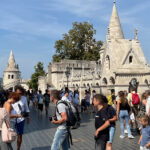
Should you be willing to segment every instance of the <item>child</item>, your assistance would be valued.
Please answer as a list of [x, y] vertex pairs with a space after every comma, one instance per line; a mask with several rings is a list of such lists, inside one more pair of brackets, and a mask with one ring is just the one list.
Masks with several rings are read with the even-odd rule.
[[108, 128], [110, 124], [109, 122], [109, 118], [105, 109], [103, 105], [104, 105], [106, 97], [102, 95], [98, 94], [97, 93], [94, 97], [94, 101], [93, 102], [94, 106], [98, 108], [98, 112], [96, 113], [95, 120], [95, 126], [96, 130], [95, 135], [96, 145], [95, 150], [106, 150], [106, 146], [107, 142], [109, 139], [109, 128]]
[[150, 130], [149, 121], [149, 117], [146, 115], [145, 115], [141, 117], [142, 130], [141, 131], [142, 133], [140, 138], [138, 144], [140, 144], [140, 150], [150, 150]]

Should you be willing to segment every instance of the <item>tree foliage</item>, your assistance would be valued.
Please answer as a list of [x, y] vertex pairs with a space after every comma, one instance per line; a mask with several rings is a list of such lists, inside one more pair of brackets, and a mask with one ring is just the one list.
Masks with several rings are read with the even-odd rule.
[[63, 59], [81, 60], [85, 60], [96, 61], [99, 59], [99, 52], [102, 45], [102, 42], [100, 41], [96, 41], [94, 38], [95, 33], [96, 35], [96, 30], [92, 27], [94, 26], [88, 23], [89, 22], [79, 23], [75, 22], [73, 23], [73, 27], [67, 34], [63, 34], [63, 38], [60, 40], [56, 41], [55, 46], [56, 50], [56, 54], [54, 55], [53, 56], [53, 60], [54, 62], [58, 62]]
[[35, 71], [32, 75], [31, 78], [31, 80], [29, 82], [29, 87], [33, 89], [34, 90], [38, 90], [38, 78], [41, 76], [45, 75], [44, 67], [42, 62], [38, 62], [38, 64], [34, 67]]

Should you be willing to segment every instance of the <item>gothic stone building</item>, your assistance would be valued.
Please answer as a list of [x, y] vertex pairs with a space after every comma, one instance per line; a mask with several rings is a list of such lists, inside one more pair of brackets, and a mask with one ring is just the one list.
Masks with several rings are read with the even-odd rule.
[[[106, 36], [106, 40], [103, 45], [100, 51], [100, 59], [98, 63], [94, 62], [81, 61], [73, 60], [63, 60], [59, 63], [52, 62], [48, 67], [47, 77], [41, 77], [39, 80], [39, 88], [44, 90], [48, 85], [57, 88], [55, 89], [60, 89], [67, 85], [67, 80], [71, 89], [78, 88], [83, 95], [85, 89], [89, 88], [94, 89], [98, 92], [101, 92], [107, 95], [111, 89], [115, 89], [117, 92], [121, 90], [125, 90], [129, 91], [129, 84], [136, 84], [138, 93], [141, 93], [149, 88], [150, 84], [150, 69], [146, 62], [146, 60], [141, 47], [140, 42], [138, 39], [137, 30], [135, 30], [135, 35], [134, 39], [125, 39], [116, 7], [115, 1], [114, 3], [110, 23], [108, 27], [108, 31]], [[67, 79], [65, 74], [67, 65], [71, 68], [69, 79]]]

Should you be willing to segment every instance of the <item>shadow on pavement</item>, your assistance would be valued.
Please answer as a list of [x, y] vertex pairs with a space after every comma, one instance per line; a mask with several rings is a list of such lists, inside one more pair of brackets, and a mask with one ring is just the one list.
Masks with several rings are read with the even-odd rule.
[[53, 114], [54, 108], [53, 104], [51, 107], [50, 105], [49, 111], [49, 115], [47, 116], [46, 117], [45, 112], [44, 108], [42, 113], [39, 113], [37, 109], [35, 109], [31, 104], [30, 108], [30, 112], [31, 116], [30, 114], [31, 120], [30, 118], [30, 123], [28, 126], [26, 123], [25, 128], [24, 134], [25, 132], [25, 134], [38, 131], [45, 130], [52, 128], [56, 128], [56, 125], [51, 124], [51, 122], [49, 120], [49, 116], [52, 116]]
[[33, 150], [50, 150], [51, 147], [49, 146], [45, 146], [43, 147], [37, 147], [30, 149]]

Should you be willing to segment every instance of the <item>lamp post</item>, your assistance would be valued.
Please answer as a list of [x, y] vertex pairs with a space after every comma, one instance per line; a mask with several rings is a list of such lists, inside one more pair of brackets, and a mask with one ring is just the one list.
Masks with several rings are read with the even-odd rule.
[[66, 69], [65, 76], [66, 74], [67, 82], [67, 89], [68, 87], [68, 81], [70, 74], [70, 67], [67, 66]]

